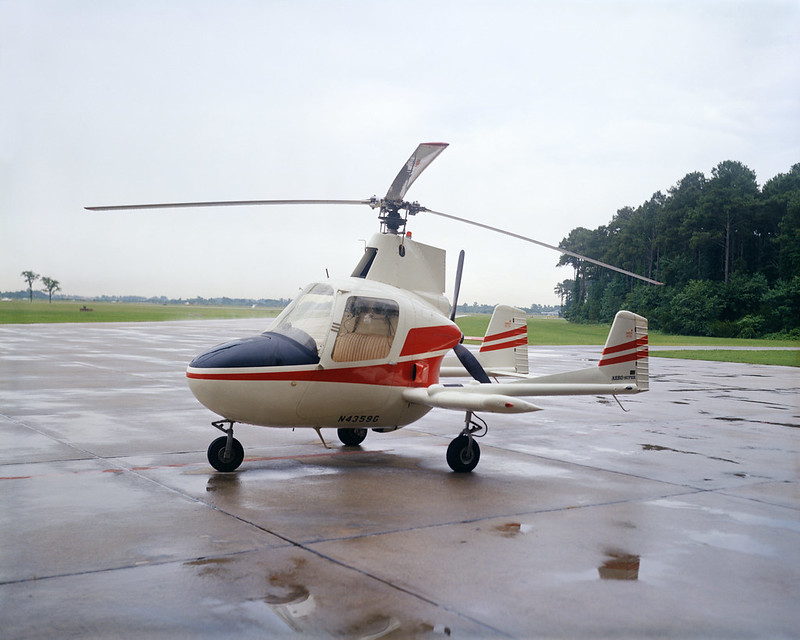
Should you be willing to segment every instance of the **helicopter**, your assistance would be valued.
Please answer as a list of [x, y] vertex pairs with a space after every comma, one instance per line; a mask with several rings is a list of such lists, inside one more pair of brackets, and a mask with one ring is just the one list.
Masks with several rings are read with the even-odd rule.
[[[380, 230], [369, 240], [350, 277], [328, 279], [307, 285], [264, 333], [219, 344], [195, 357], [186, 368], [187, 385], [199, 402], [221, 418], [210, 423], [224, 434], [211, 442], [206, 455], [211, 466], [219, 472], [234, 472], [244, 461], [244, 447], [234, 436], [234, 424], [314, 429], [325, 447], [322, 428], [335, 428], [343, 446], [358, 447], [370, 432], [388, 433], [420, 420], [434, 407], [464, 412], [463, 428], [447, 447], [446, 461], [454, 473], [472, 472], [481, 459], [477, 438], [485, 435], [489, 426], [476, 412], [506, 414], [534, 412], [542, 409], [525, 398], [540, 396], [635, 394], [648, 391], [648, 324], [645, 318], [627, 310], [617, 312], [597, 366], [536, 377], [529, 375], [525, 312], [507, 305], [496, 306], [477, 352], [464, 345], [464, 336], [455, 322], [465, 252], [460, 251], [452, 304], [445, 296], [445, 250], [416, 241], [406, 229], [409, 216], [425, 212], [482, 228], [555, 250], [654, 284], [661, 283], [625, 270], [510, 231], [430, 209], [404, 199], [409, 187], [449, 144], [440, 142], [420, 144], [398, 173], [384, 197], [355, 200], [249, 200], [145, 204], [85, 207], [92, 211], [196, 207], [311, 204], [328, 205], [366, 205], [378, 210]], [[462, 381], [443, 383], [444, 377], [456, 377]]]

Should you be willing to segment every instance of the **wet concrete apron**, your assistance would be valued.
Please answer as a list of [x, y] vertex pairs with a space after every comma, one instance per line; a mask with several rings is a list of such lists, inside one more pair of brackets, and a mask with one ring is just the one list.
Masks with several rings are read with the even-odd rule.
[[[236, 426], [247, 455], [238, 473], [218, 474], [205, 461], [205, 448], [218, 434], [185, 385], [183, 370], [190, 358], [214, 344], [264, 329], [248, 320], [140, 324], [0, 326], [0, 634], [4, 638], [57, 637], [363, 637], [709, 637], [795, 637], [800, 626], [800, 379], [797, 369], [651, 358], [651, 392], [622, 399], [627, 414], [611, 398], [537, 398], [546, 411], [522, 416], [483, 416], [490, 423], [478, 468], [471, 475], [452, 474], [445, 461], [445, 447], [462, 426], [461, 414], [436, 410], [410, 428], [387, 434], [371, 433], [360, 448], [342, 448], [330, 431], [331, 450], [324, 449], [313, 432]], [[599, 357], [598, 347], [530, 348], [531, 370], [541, 374], [589, 365]]]

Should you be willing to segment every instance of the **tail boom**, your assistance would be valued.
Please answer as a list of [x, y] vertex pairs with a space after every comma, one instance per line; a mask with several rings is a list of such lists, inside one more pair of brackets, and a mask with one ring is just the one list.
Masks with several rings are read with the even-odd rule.
[[[598, 365], [577, 370], [506, 382], [486, 384], [473, 383], [449, 385], [437, 385], [427, 388], [405, 389], [403, 395], [408, 402], [430, 406], [471, 411], [480, 410], [499, 413], [519, 413], [540, 410], [536, 405], [514, 399], [526, 396], [609, 395], [635, 394], [649, 390], [647, 319], [627, 311], [620, 311], [616, 315]], [[486, 335], [496, 335], [488, 331]]]
[[603, 350], [598, 366], [560, 373], [531, 378], [507, 384], [516, 388], [516, 392], [496, 388], [497, 392], [512, 395], [572, 395], [629, 394], [649, 391], [648, 340], [647, 319], [628, 311], [619, 311], [616, 315]]

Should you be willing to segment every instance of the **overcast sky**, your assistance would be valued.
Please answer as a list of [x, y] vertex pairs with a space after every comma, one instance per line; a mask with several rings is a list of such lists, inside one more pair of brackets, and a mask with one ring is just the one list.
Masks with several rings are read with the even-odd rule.
[[[136, 0], [0, 0], [0, 290], [23, 290], [23, 269], [59, 279], [64, 294], [84, 295], [293, 297], [310, 280], [349, 275], [378, 223], [369, 207], [279, 207], [90, 214], [83, 206], [127, 203], [284, 198], [365, 198], [383, 194], [418, 142], [442, 141], [451, 143], [406, 195], [432, 209], [487, 222], [555, 245], [575, 227], [607, 224], [619, 208], [638, 205], [694, 170], [707, 174], [722, 160], [739, 160], [756, 172], [760, 185], [800, 160], [800, 1], [471, 1]], [[448, 249], [448, 282], [452, 282], [457, 249], [467, 251], [461, 301], [525, 305], [556, 303], [555, 284], [573, 275], [569, 267], [555, 268], [557, 253], [420, 213], [409, 226], [416, 240]]]

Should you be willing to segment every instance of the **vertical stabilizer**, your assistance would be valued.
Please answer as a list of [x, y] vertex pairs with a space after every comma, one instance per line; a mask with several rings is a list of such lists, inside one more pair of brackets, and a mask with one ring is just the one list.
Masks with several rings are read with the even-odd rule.
[[619, 311], [616, 315], [606, 342], [599, 364], [605, 374], [615, 382], [635, 381], [636, 386], [639, 391], [647, 391], [649, 387], [648, 342], [648, 319], [628, 311]]
[[484, 368], [496, 371], [505, 371], [528, 375], [527, 322], [526, 315], [522, 310], [506, 305], [496, 306], [477, 356]]

